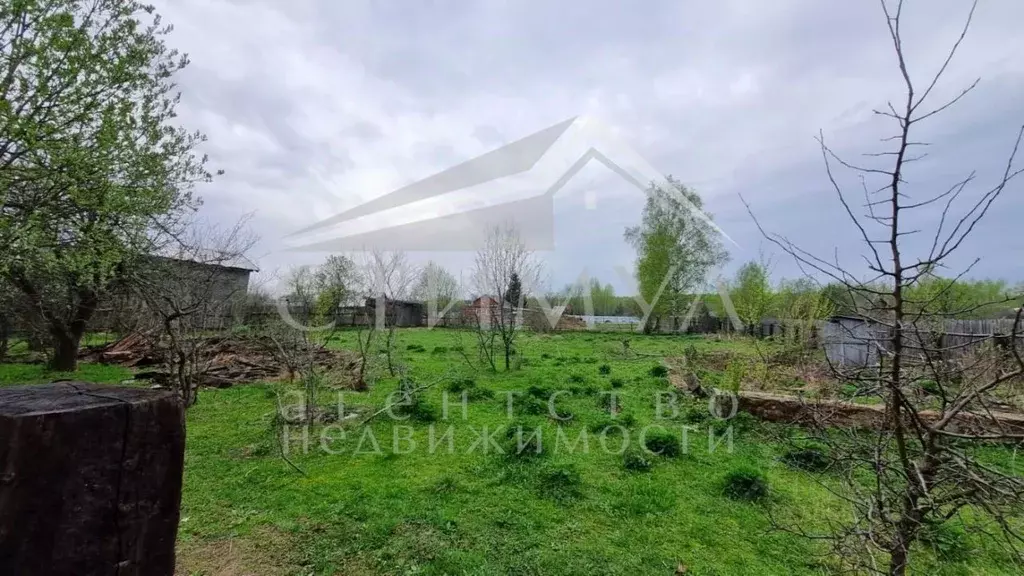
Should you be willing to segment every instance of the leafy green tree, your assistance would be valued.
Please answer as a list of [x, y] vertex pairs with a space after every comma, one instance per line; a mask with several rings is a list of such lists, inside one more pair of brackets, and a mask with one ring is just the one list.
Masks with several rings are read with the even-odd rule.
[[652, 185], [648, 192], [640, 226], [626, 229], [625, 238], [637, 251], [636, 275], [641, 297], [652, 306], [653, 325], [648, 321], [644, 327], [647, 332], [655, 329], [661, 316], [680, 312], [685, 306], [687, 292], [705, 282], [707, 274], [715, 267], [727, 261], [728, 256], [714, 227], [706, 220], [700, 217], [701, 212], [710, 219], [710, 215], [703, 212], [703, 205], [699, 195], [669, 176], [667, 188]]
[[334, 319], [338, 309], [355, 291], [355, 286], [358, 282], [358, 274], [356, 265], [352, 260], [344, 256], [332, 255], [314, 271], [312, 277], [315, 293], [314, 314], [320, 323], [330, 322]]
[[989, 280], [968, 280], [944, 278], [928, 271], [906, 291], [904, 300], [909, 311], [922, 313], [948, 319], [959, 318], [977, 318], [990, 317], [1002, 311], [1015, 305], [1005, 282]]
[[608, 316], [616, 314], [617, 299], [615, 295], [613, 286], [609, 284], [602, 285], [598, 279], [592, 278], [589, 289], [595, 315]]
[[105, 288], [141, 255], [160, 249], [156, 243], [173, 237], [199, 202], [192, 194], [193, 183], [211, 179], [203, 158], [194, 152], [204, 136], [171, 125], [178, 99], [171, 77], [188, 64], [187, 58], [166, 46], [162, 37], [169, 31], [148, 5], [126, 0], [14, 0], [0, 3], [0, 242], [0, 275], [24, 295], [33, 312], [45, 324], [53, 343], [52, 368], [74, 371], [81, 338]]
[[752, 329], [761, 325], [762, 320], [772, 312], [775, 296], [772, 291], [768, 272], [766, 264], [754, 261], [750, 261], [741, 266], [737, 273], [733, 288], [729, 296], [741, 321], [748, 327]]

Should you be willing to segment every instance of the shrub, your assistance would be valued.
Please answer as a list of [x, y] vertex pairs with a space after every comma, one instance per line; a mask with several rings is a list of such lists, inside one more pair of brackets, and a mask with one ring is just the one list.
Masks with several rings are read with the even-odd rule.
[[569, 386], [568, 389], [569, 392], [574, 395], [590, 395], [598, 393], [598, 388], [593, 384], [589, 384], [583, 385], [585, 386], [573, 385]]
[[637, 472], [648, 472], [653, 466], [654, 462], [647, 453], [638, 449], [629, 449], [624, 452], [623, 457], [623, 465], [626, 470]]
[[544, 496], [560, 501], [576, 499], [582, 497], [582, 477], [576, 469], [570, 466], [553, 466], [541, 472], [538, 481], [538, 491]]
[[450, 350], [454, 352], [462, 352], [466, 349], [461, 345], [451, 346]]
[[[603, 393], [598, 395], [596, 405], [599, 408], [606, 412], [610, 411], [612, 408], [612, 394], [608, 393], [608, 394]], [[621, 408], [622, 402], [621, 396], [617, 396], [615, 404], [616, 408]]]
[[449, 350], [447, 347], [443, 346], [435, 346], [432, 351], [433, 354], [446, 354]]
[[618, 377], [614, 377], [610, 379], [610, 384], [612, 388], [622, 388], [624, 385], [624, 380]]
[[680, 455], [682, 451], [681, 441], [676, 435], [668, 431], [660, 430], [652, 430], [646, 435], [643, 440], [646, 449], [656, 454], [668, 457], [675, 457]]
[[549, 407], [546, 400], [542, 400], [532, 396], [529, 396], [519, 401], [514, 402], [515, 411], [520, 414], [535, 415], [546, 415], [549, 411]]
[[527, 390], [527, 395], [534, 398], [541, 399], [546, 399], [550, 397], [551, 391], [549, 388], [543, 386], [537, 385], [531, 385]]
[[505, 439], [504, 450], [507, 456], [511, 457], [526, 458], [539, 456], [543, 454], [543, 442], [541, 434], [534, 434], [538, 426], [531, 425], [527, 421], [519, 420], [508, 427], [505, 432]]
[[551, 355], [549, 353], [545, 352], [540, 355], [540, 357], [543, 359], [550, 359], [551, 357]]
[[568, 378], [568, 382], [573, 383], [585, 383], [587, 379], [584, 375], [576, 373], [572, 373]]
[[437, 420], [437, 415], [433, 407], [423, 398], [422, 394], [414, 393], [409, 393], [405, 400], [394, 406], [394, 412], [400, 415], [409, 416], [412, 420], [422, 422], [431, 422]]
[[626, 413], [615, 418], [607, 417], [592, 423], [589, 427], [589, 431], [595, 434], [601, 434], [606, 432], [611, 433], [621, 433], [623, 429], [628, 429], [636, 425], [636, 420], [633, 414]]
[[471, 400], [488, 399], [493, 397], [495, 393], [491, 389], [478, 386], [474, 378], [461, 378], [451, 381], [446, 385], [446, 389], [450, 392], [457, 394], [461, 397], [462, 393], [465, 392], [468, 399]]
[[724, 495], [734, 500], [749, 501], [760, 501], [767, 497], [769, 492], [769, 482], [762, 472], [753, 468], [744, 467], [732, 470], [725, 476], [723, 491]]
[[649, 373], [652, 377], [661, 378], [667, 377], [668, 373], [668, 368], [663, 365], [657, 365], [652, 367], [649, 371]]
[[406, 347], [407, 351], [420, 352], [424, 352], [425, 348], [421, 345], [417, 344], [411, 344]]
[[816, 446], [809, 446], [807, 447], [795, 448], [788, 451], [782, 456], [781, 461], [792, 468], [812, 472], [821, 472], [827, 469], [830, 464], [828, 456], [824, 448]]
[[921, 390], [926, 393], [933, 396], [941, 396], [942, 392], [941, 388], [937, 382], [933, 380], [923, 380], [919, 382]]
[[611, 369], [610, 365], [606, 364], [601, 364], [598, 368], [598, 373], [602, 375], [608, 375], [611, 373]]

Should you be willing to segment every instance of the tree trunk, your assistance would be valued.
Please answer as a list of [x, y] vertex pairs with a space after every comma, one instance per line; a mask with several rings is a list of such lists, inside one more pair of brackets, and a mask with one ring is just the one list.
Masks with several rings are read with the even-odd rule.
[[53, 334], [54, 346], [54, 352], [50, 362], [50, 368], [55, 371], [66, 372], [72, 372], [77, 370], [78, 355], [81, 335], [75, 335], [67, 332]]
[[81, 339], [85, 333], [88, 322], [94, 314], [98, 303], [98, 296], [95, 291], [87, 288], [79, 288], [77, 292], [78, 300], [74, 315], [69, 324], [63, 324], [54, 315], [50, 315], [51, 333], [54, 340], [54, 354], [51, 360], [51, 368], [58, 371], [71, 372], [77, 370], [78, 353]]
[[888, 572], [889, 576], [905, 576], [908, 558], [907, 549], [901, 544], [898, 541], [890, 552], [890, 563]]
[[0, 312], [0, 362], [5, 361], [9, 347], [10, 324], [6, 315]]

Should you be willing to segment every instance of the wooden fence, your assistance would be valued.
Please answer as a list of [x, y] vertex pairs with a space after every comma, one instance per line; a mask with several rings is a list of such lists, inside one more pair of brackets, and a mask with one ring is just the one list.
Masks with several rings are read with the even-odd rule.
[[[929, 358], [955, 359], [974, 352], [983, 346], [990, 345], [1006, 348], [1024, 345], [1024, 333], [1019, 325], [1014, 337], [1014, 319], [990, 319], [952, 320], [913, 323], [904, 326], [902, 343], [911, 358]], [[893, 333], [890, 327], [856, 318], [837, 317], [821, 322], [822, 340], [828, 360], [837, 365], [869, 366], [878, 364], [882, 354], [892, 350]]]

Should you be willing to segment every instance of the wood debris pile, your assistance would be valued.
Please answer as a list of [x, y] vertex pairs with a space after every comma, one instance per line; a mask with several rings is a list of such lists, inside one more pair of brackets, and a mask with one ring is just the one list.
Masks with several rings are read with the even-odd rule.
[[[238, 384], [293, 378], [297, 374], [289, 374], [289, 369], [273, 340], [268, 337], [224, 335], [205, 337], [195, 348], [199, 356], [197, 364], [202, 375], [200, 381], [200, 386], [227, 387]], [[170, 383], [170, 375], [165, 371], [166, 360], [170, 351], [165, 342], [144, 333], [133, 333], [108, 345], [86, 349], [81, 356], [83, 360], [135, 368], [151, 368], [136, 372], [135, 379], [150, 380], [157, 384], [166, 385]], [[355, 366], [355, 356], [350, 352], [319, 349], [311, 350], [314, 362], [318, 367], [328, 370], [352, 370]]]

